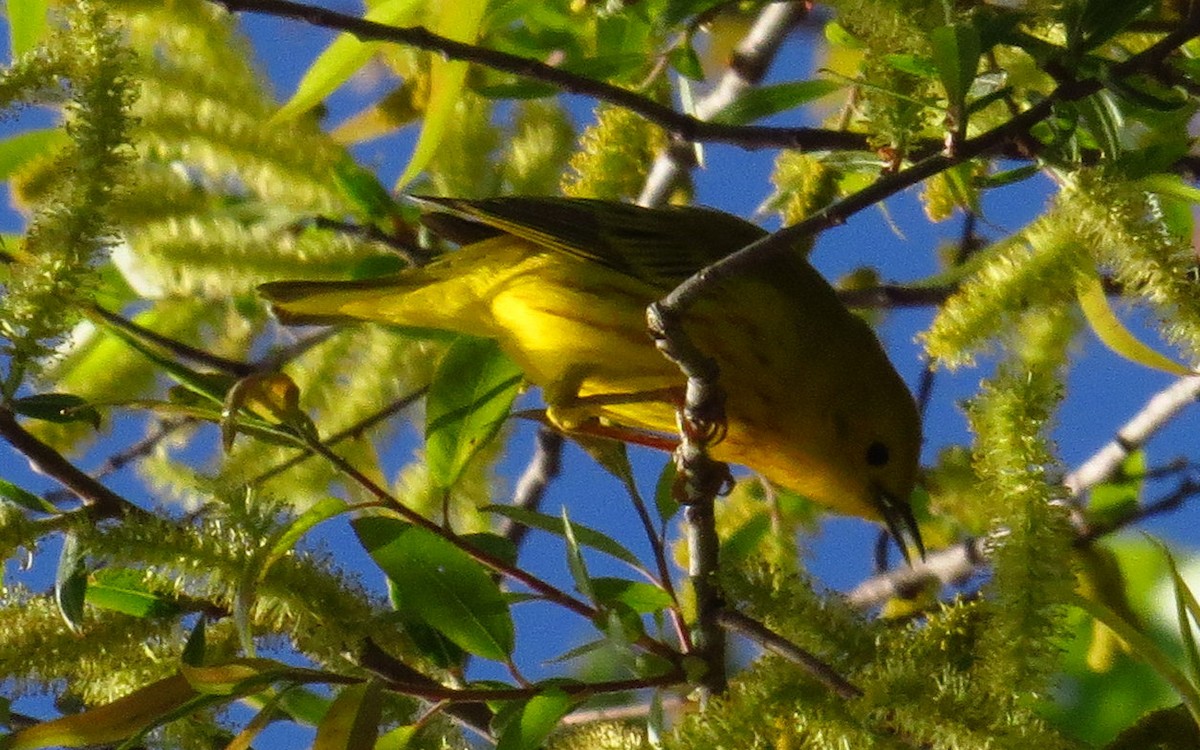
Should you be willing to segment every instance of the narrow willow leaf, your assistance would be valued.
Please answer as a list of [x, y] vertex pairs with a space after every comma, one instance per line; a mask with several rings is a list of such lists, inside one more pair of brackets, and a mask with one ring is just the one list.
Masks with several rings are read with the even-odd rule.
[[421, 727], [415, 724], [410, 724], [393, 728], [379, 737], [374, 746], [374, 750], [406, 750], [412, 745], [412, 741]]
[[184, 646], [181, 656], [181, 663], [190, 666], [199, 666], [204, 663], [207, 647], [206, 619], [201, 615], [193, 627]]
[[[573, 532], [579, 544], [595, 549], [640, 569], [641, 565], [636, 556], [618, 542], [605, 534], [589, 527], [573, 523]], [[486, 505], [481, 510], [502, 515], [526, 526], [560, 536], [564, 535], [562, 522], [559, 518], [527, 509], [504, 505]]]
[[590, 579], [597, 602], [607, 606], [621, 604], [640, 614], [650, 614], [671, 607], [674, 603], [669, 595], [660, 587], [649, 583], [610, 577], [598, 577]]
[[1194, 631], [1195, 626], [1200, 625], [1200, 604], [1180, 573], [1174, 557], [1164, 545], [1160, 545], [1168, 563], [1172, 578], [1177, 610], [1177, 620], [1192, 676], [1194, 684], [1200, 684], [1200, 650], [1198, 650]]
[[74, 748], [115, 743], [134, 735], [155, 724], [196, 697], [196, 693], [182, 675], [175, 675], [146, 686], [110, 703], [76, 714], [31, 726], [15, 733], [7, 738], [6, 750], [31, 750], [50, 747]]
[[97, 409], [80, 396], [66, 393], [44, 393], [17, 399], [10, 406], [15, 413], [35, 419], [58, 423], [86, 422], [99, 430], [101, 417]]
[[573, 699], [563, 691], [551, 688], [527, 701], [516, 714], [507, 723], [501, 733], [496, 746], [496, 750], [536, 750], [541, 747], [543, 742], [558, 725], [559, 721], [570, 711], [574, 703]]
[[77, 535], [72, 532], [65, 535], [56, 573], [55, 586], [55, 599], [61, 616], [72, 631], [77, 632], [81, 630], [87, 586], [86, 553]]
[[680, 504], [673, 493], [678, 472], [674, 460], [668, 460], [665, 464], [656, 484], [654, 498], [657, 511], [664, 526], [679, 511]]
[[1107, 607], [1097, 602], [1088, 600], [1081, 597], [1074, 597], [1073, 604], [1106, 625], [1129, 645], [1133, 653], [1176, 690], [1195, 722], [1200, 726], [1200, 691], [1176, 665], [1173, 658], [1161, 650], [1157, 644]]
[[93, 575], [86, 588], [85, 601], [90, 605], [140, 618], [155, 618], [170, 617], [179, 613], [180, 609], [176, 601], [147, 588], [143, 575], [131, 569], [108, 568], [99, 570]]
[[1102, 283], [1097, 275], [1081, 277], [1077, 283], [1077, 294], [1084, 316], [1099, 339], [1115, 353], [1133, 362], [1174, 375], [1185, 377], [1196, 374], [1193, 370], [1172, 360], [1150, 348], [1134, 336], [1119, 320], [1110, 305]]
[[426, 439], [427, 461], [431, 476], [440, 487], [449, 488], [457, 482], [468, 463], [497, 433], [508, 415], [522, 379], [520, 368], [502, 353], [494, 341], [460, 336], [445, 354], [431, 383], [427, 397], [426, 418]]
[[293, 667], [277, 660], [262, 658], [238, 658], [220, 664], [197, 666], [183, 664], [180, 668], [181, 673], [198, 693], [210, 695], [240, 697], [260, 692], [273, 682], [309, 683], [328, 682], [330, 674], [319, 670]]
[[1142, 449], [1128, 455], [1121, 463], [1120, 469], [1114, 477], [1093, 487], [1088, 494], [1087, 514], [1090, 522], [1104, 524], [1116, 522], [1129, 516], [1139, 504], [1146, 477], [1146, 456]]
[[[313, 108], [340, 86], [368, 61], [380, 43], [363, 43], [350, 33], [340, 34], [318, 57], [304, 74], [294, 95], [272, 116], [272, 121], [277, 122], [292, 119]], [[366, 14], [364, 19], [390, 25], [410, 23], [421, 6], [420, 0], [388, 0], [377, 5]]]
[[7, 17], [10, 33], [11, 50], [13, 59], [31, 50], [42, 41], [48, 28], [47, 17], [50, 0], [7, 0]]
[[289, 551], [306, 533], [319, 524], [336, 517], [349, 510], [349, 505], [342, 499], [330, 496], [316, 502], [281, 530], [271, 545], [266, 562], [258, 576], [261, 581], [273, 563]]
[[6, 500], [26, 509], [37, 513], [58, 514], [59, 510], [52, 504], [43, 498], [28, 491], [4, 479], [0, 479], [0, 499]]
[[[464, 88], [468, 67], [466, 62], [452, 61], [440, 55], [434, 55], [431, 62], [429, 96], [419, 137], [409, 162], [395, 185], [398, 192], [426, 168], [441, 144], [447, 125], [454, 113]], [[458, 2], [436, 4], [438, 15], [433, 31], [453, 41], [473, 43], [479, 34], [487, 4], [487, 0], [458, 0]]]
[[48, 155], [55, 153], [72, 141], [64, 129], [54, 128], [28, 131], [11, 136], [0, 141], [0, 180], [9, 180], [26, 165], [38, 159], [44, 159]]
[[339, 692], [317, 729], [316, 737], [312, 746], [313, 750], [357, 750], [373, 746], [377, 739], [382, 706], [382, 686], [377, 680], [370, 680], [363, 683], [346, 686]]
[[561, 520], [566, 549], [568, 568], [576, 587], [577, 591], [590, 601], [595, 601], [595, 594], [592, 588], [590, 576], [578, 542], [575, 537], [574, 531], [565, 507], [561, 507]]
[[979, 34], [974, 26], [967, 24], [954, 24], [933, 29], [929, 36], [933, 60], [951, 106], [961, 108], [964, 103], [975, 78], [982, 52]]
[[365, 516], [354, 521], [353, 526], [363, 546], [392, 582], [398, 609], [419, 618], [465, 650], [482, 657], [501, 661], [506, 660], [513, 647], [515, 634], [507, 602], [498, 584], [486, 569], [449, 541], [427, 530], [415, 527], [395, 519], [377, 516]]

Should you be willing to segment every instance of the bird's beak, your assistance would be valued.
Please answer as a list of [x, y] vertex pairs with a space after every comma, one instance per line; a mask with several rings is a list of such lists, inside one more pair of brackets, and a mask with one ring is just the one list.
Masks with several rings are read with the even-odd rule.
[[876, 495], [877, 504], [889, 533], [896, 542], [907, 564], [912, 565], [914, 551], [918, 560], [925, 560], [925, 550], [918, 526], [907, 498], [898, 498], [879, 488]]

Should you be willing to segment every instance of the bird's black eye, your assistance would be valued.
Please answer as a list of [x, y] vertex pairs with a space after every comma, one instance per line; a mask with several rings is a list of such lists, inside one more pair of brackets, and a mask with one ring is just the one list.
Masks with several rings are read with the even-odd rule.
[[886, 465], [890, 458], [889, 451], [886, 445], [879, 441], [875, 441], [868, 446], [866, 454], [866, 460], [868, 464], [873, 467], [880, 467]]

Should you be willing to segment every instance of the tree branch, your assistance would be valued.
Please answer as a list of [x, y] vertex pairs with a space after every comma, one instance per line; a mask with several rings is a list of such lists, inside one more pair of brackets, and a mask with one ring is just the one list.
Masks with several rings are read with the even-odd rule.
[[106, 487], [75, 466], [54, 449], [23, 428], [17, 421], [13, 412], [5, 407], [0, 407], [0, 435], [21, 454], [26, 457], [37, 471], [52, 478], [78, 496], [96, 518], [115, 518], [134, 511], [141, 511], [134, 504]]
[[[1077, 499], [1095, 486], [1114, 476], [1129, 453], [1138, 450], [1185, 407], [1200, 399], [1200, 375], [1180, 379], [1150, 398], [1142, 408], [1118, 430], [1115, 437], [1065, 478], [1063, 482], [1072, 498]], [[948, 584], [962, 583], [987, 562], [989, 537], [969, 539], [954, 547], [932, 552], [922, 561], [915, 561], [911, 567], [893, 569], [862, 582], [846, 596], [850, 604], [858, 609], [870, 609], [894, 597], [911, 596], [932, 581]], [[1128, 516], [1102, 529], [1079, 522], [1075, 524], [1079, 541], [1086, 542], [1153, 515], [1175, 509], [1187, 498], [1200, 493], [1200, 485], [1189, 478], [1175, 491], [1163, 499], [1136, 509]], [[992, 535], [1005, 533], [1002, 528]]]
[[458, 42], [435, 34], [422, 27], [395, 27], [288, 0], [212, 0], [232, 12], [250, 12], [290, 18], [315, 26], [347, 32], [364, 41], [391, 42], [438, 53], [450, 59], [469, 62], [552, 85], [563, 91], [589, 97], [625, 108], [658, 125], [680, 140], [723, 142], [749, 149], [768, 148], [788, 148], [806, 150], [860, 150], [868, 147], [865, 135], [815, 128], [783, 128], [731, 125], [705, 122], [629, 90], [579, 75], [529, 58]]

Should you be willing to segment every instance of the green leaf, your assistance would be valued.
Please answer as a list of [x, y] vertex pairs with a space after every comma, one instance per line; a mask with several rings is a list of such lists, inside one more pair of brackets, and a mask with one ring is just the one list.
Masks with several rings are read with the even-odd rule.
[[674, 489], [678, 471], [674, 460], [668, 459], [665, 464], [656, 483], [654, 499], [656, 508], [661, 521], [664, 525], [679, 511], [680, 505], [674, 494]]
[[1195, 374], [1191, 369], [1164, 356], [1141, 342], [1125, 327], [1113, 312], [1099, 277], [1093, 274], [1086, 276], [1081, 275], [1077, 283], [1077, 295], [1085, 317], [1099, 339], [1115, 353], [1138, 364], [1182, 377], [1190, 376]]
[[498, 584], [488, 571], [449, 541], [427, 530], [412, 526], [396, 519], [378, 516], [365, 516], [354, 521], [353, 526], [363, 546], [392, 582], [399, 610], [422, 620], [465, 650], [482, 657], [501, 661], [506, 660], [514, 645], [514, 629], [507, 602]]
[[884, 61], [900, 72], [907, 73], [921, 78], [934, 79], [939, 77], [939, 71], [934, 62], [927, 58], [913, 54], [905, 53], [896, 53], [883, 56]]
[[75, 632], [80, 632], [82, 623], [85, 599], [88, 583], [86, 566], [86, 553], [77, 535], [73, 533], [65, 534], [56, 573], [55, 586], [55, 599], [60, 613], [69, 628]]
[[191, 631], [182, 651], [181, 658], [181, 663], [190, 666], [201, 666], [204, 662], [207, 648], [206, 641], [206, 622], [205, 617], [201, 616], [197, 620]]
[[504, 355], [494, 341], [463, 336], [457, 339], [443, 358], [429, 388], [426, 409], [426, 437], [427, 463], [432, 477], [439, 487], [450, 488], [457, 482], [469, 461], [497, 434], [508, 414], [522, 380], [521, 370]]
[[823, 31], [825, 38], [831, 45], [843, 47], [851, 49], [860, 49], [864, 48], [863, 42], [838, 22], [834, 21], [830, 21], [824, 27]]
[[422, 726], [417, 724], [410, 724], [393, 728], [379, 737], [374, 746], [374, 750], [407, 750], [410, 746], [413, 739]]
[[59, 510], [45, 499], [26, 490], [4, 479], [0, 479], [0, 499], [7, 500], [25, 509], [39, 513], [58, 514]]
[[51, 747], [77, 748], [117, 743], [156, 724], [196, 698], [196, 693], [182, 675], [174, 675], [146, 686], [110, 703], [58, 719], [37, 724], [6, 737], [5, 750], [32, 750]]
[[982, 52], [979, 34], [974, 25], [964, 24], [957, 24], [935, 28], [929, 34], [933, 61], [940, 79], [946, 91], [948, 100], [952, 107], [961, 108], [965, 103], [967, 95], [975, 78]]
[[[578, 543], [605, 553], [634, 567], [640, 568], [641, 564], [635, 555], [614, 539], [592, 528], [577, 524], [572, 524], [572, 529]], [[481, 510], [502, 515], [526, 526], [564, 537], [562, 520], [556, 517], [522, 508], [495, 504], [484, 506]]]
[[0, 141], [0, 180], [8, 180], [15, 176], [22, 168], [38, 159], [42, 159], [57, 152], [71, 141], [64, 128], [52, 128], [18, 133]]
[[371, 221], [379, 221], [400, 216], [402, 210], [374, 173], [361, 167], [352, 159], [347, 156], [335, 166], [333, 175], [335, 183], [340, 193], [347, 198], [358, 211], [359, 215]]
[[845, 83], [824, 79], [811, 80], [777, 84], [750, 89], [714, 115], [712, 121], [731, 124], [744, 124], [785, 111], [790, 110], [830, 94], [844, 87]]
[[289, 551], [306, 533], [319, 524], [335, 517], [349, 510], [349, 505], [342, 499], [330, 496], [316, 502], [280, 531], [272, 543], [264, 565], [257, 579], [262, 580], [273, 563]]
[[85, 599], [88, 604], [104, 609], [118, 612], [140, 618], [156, 618], [171, 617], [179, 613], [180, 609], [177, 602], [148, 588], [143, 574], [135, 570], [119, 568], [107, 568], [96, 571], [87, 585]]
[[1073, 43], [1073, 52], [1080, 53], [1093, 49], [1109, 40], [1134, 20], [1153, 4], [1153, 0], [1123, 0], [1117, 3], [1110, 0], [1085, 0], [1078, 16], [1078, 26], [1068, 29], [1068, 37]]
[[597, 577], [591, 579], [596, 601], [601, 604], [609, 606], [619, 603], [640, 614], [651, 614], [670, 607], [674, 604], [669, 594], [660, 587], [649, 583], [610, 577]]
[[1097, 602], [1077, 596], [1072, 599], [1072, 603], [1110, 628], [1129, 645], [1135, 655], [1151, 667], [1157, 674], [1177, 691], [1192, 717], [1193, 721], [1200, 725], [1200, 695], [1195, 686], [1175, 664], [1174, 659], [1163, 651], [1157, 644], [1107, 607]]
[[1097, 485], [1090, 490], [1087, 510], [1089, 521], [1105, 524], [1127, 518], [1139, 503], [1146, 476], [1146, 459], [1144, 451], [1138, 450], [1128, 455], [1122, 462], [1119, 472], [1111, 479]]
[[693, 46], [689, 43], [681, 43], [668, 52], [668, 59], [672, 67], [681, 75], [693, 81], [702, 81], [704, 77], [703, 67], [700, 59]]
[[[468, 70], [467, 62], [452, 61], [441, 55], [434, 54], [431, 62], [429, 95], [420, 134], [409, 161], [394, 187], [398, 192], [425, 169], [436, 153], [442, 141], [448, 123], [454, 114], [463, 91]], [[460, 42], [473, 43], [480, 33], [488, 0], [458, 0], [452, 3], [438, 3], [430, 6], [436, 10], [437, 18], [431, 30], [446, 38]]]
[[576, 539], [572, 525], [564, 505], [561, 509], [561, 519], [566, 549], [568, 568], [574, 581], [577, 591], [590, 601], [595, 601], [595, 595], [592, 589], [590, 577], [579, 544]]
[[10, 33], [12, 57], [15, 58], [28, 52], [38, 45], [44, 37], [48, 28], [47, 17], [49, 6], [49, 0], [7, 0], [7, 17]]
[[1164, 544], [1160, 546], [1167, 560], [1173, 583], [1178, 624], [1193, 678], [1193, 685], [1200, 681], [1200, 651], [1197, 647], [1194, 629], [1200, 622], [1200, 604], [1180, 573], [1174, 558]]
[[83, 398], [72, 394], [62, 393], [47, 393], [33, 395], [15, 400], [11, 406], [13, 412], [32, 418], [57, 423], [87, 422], [97, 429], [100, 427], [101, 419], [100, 413]]
[[344, 687], [335, 698], [317, 729], [316, 737], [312, 746], [313, 750], [358, 750], [373, 746], [377, 739], [382, 707], [382, 684], [376, 680], [369, 681]]
[[[301, 79], [296, 92], [271, 118], [275, 122], [292, 119], [316, 106], [327, 96], [339, 87], [370, 59], [380, 43], [363, 43], [347, 32], [338, 36], [312, 64]], [[399, 25], [411, 22], [422, 5], [419, 0], [388, 0], [376, 5], [365, 15], [364, 19], [390, 25]]]
[[502, 730], [496, 745], [496, 750], [536, 750], [541, 747], [543, 742], [558, 725], [560, 720], [571, 710], [575, 700], [561, 690], [551, 688], [527, 701], [516, 714], [511, 717]]

